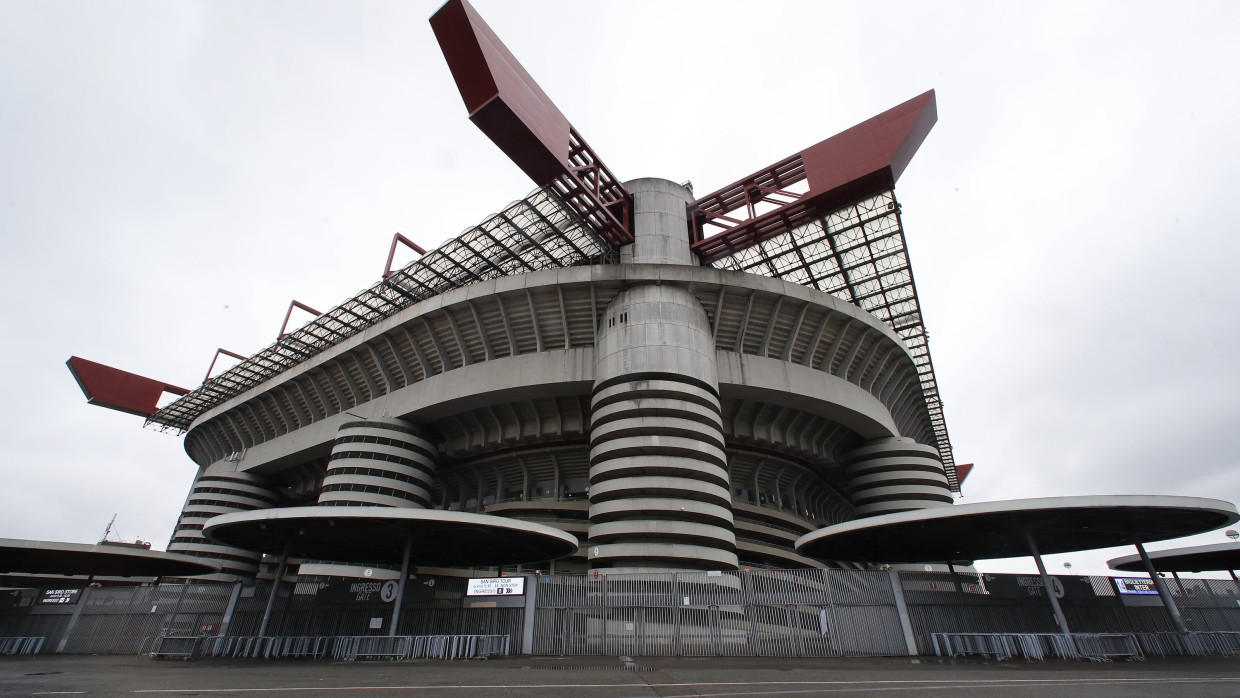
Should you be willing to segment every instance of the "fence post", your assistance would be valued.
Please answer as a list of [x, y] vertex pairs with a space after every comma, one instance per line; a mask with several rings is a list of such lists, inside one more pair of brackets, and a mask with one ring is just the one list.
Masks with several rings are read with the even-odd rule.
[[898, 573], [895, 569], [889, 569], [888, 573], [902, 630], [904, 635], [909, 656], [918, 656], [918, 651], [915, 637], [912, 627], [904, 595], [904, 591]]
[[536, 619], [536, 605], [538, 593], [538, 575], [526, 575], [526, 590], [522, 641], [520, 655], [533, 655], [534, 627]]
[[88, 585], [83, 589], [78, 602], [63, 633], [60, 641], [57, 646], [56, 653], [62, 653], [66, 647], [73, 631], [83, 610], [87, 604], [92, 588]]

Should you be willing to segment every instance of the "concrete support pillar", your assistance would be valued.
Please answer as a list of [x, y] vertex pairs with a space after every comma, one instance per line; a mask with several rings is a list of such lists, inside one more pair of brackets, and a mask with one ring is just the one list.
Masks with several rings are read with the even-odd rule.
[[862, 517], [948, 505], [952, 503], [951, 491], [937, 449], [902, 436], [872, 441], [843, 455], [844, 466], [857, 516]]
[[218, 580], [233, 580], [240, 577], [253, 578], [258, 570], [261, 554], [215, 543], [206, 539], [202, 534], [203, 524], [212, 517], [233, 512], [275, 507], [279, 498], [265, 476], [240, 470], [237, 462], [219, 461], [200, 470], [187, 499], [167, 549], [169, 552], [205, 557], [222, 564], [222, 572], [204, 578]]
[[1189, 632], [1181, 613], [1170, 591], [1162, 577], [1158, 574], [1143, 545], [1140, 540], [1135, 540], [1134, 544], [1145, 567], [1152, 579], [1174, 626], [1179, 633], [1185, 633]]
[[[614, 298], [600, 318], [596, 344], [596, 379], [591, 398], [589, 562], [593, 568], [736, 569], [737, 561], [719, 398], [714, 342], [706, 313], [694, 296], [683, 288], [661, 285], [631, 287]], [[638, 264], [690, 263], [685, 206], [691, 199], [685, 188], [663, 180], [642, 179], [625, 184], [634, 195], [635, 242], [621, 259]]]
[[1024, 534], [1032, 556], [1035, 562], [1044, 586], [1044, 592], [1051, 606], [1057, 624], [1061, 633], [1070, 634], [1068, 623], [1056, 596], [1053, 585], [1044, 565], [1041, 555], [1031, 531], [1025, 529]]
[[429, 509], [437, 448], [422, 429], [407, 421], [387, 417], [345, 423], [339, 428], [318, 501], [321, 506], [352, 505]]

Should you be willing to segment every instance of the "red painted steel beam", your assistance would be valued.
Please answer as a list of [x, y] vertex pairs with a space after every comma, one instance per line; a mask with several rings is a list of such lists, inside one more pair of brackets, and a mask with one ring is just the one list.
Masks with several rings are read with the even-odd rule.
[[[292, 312], [295, 308], [299, 308], [317, 317], [322, 315], [322, 313], [296, 300], [292, 300], [290, 304], [278, 335], [277, 341], [282, 339], [288, 335], [287, 328]], [[237, 357], [243, 360], [247, 357]]]
[[629, 194], [597, 158], [561, 112], [467, 1], [450, 0], [429, 19], [472, 121], [540, 187], [555, 184], [568, 201], [615, 247], [633, 241], [627, 217]]
[[970, 463], [968, 464], [961, 464], [955, 465], [955, 468], [959, 485], [962, 485], [970, 473], [974, 466], [974, 464]]
[[183, 396], [190, 392], [185, 389], [74, 356], [65, 362], [90, 404], [149, 418], [158, 411], [158, 401], [165, 392]]
[[[699, 199], [690, 205], [691, 245], [704, 264], [729, 255], [860, 199], [892, 188], [937, 120], [935, 93], [931, 90], [828, 139]], [[791, 202], [772, 197], [788, 198], [788, 188], [806, 181], [807, 190]], [[753, 214], [757, 202], [776, 207], [759, 215]], [[744, 222], [732, 224], [742, 214], [728, 215], [743, 210]], [[708, 235], [708, 226], [720, 229], [718, 234]]]

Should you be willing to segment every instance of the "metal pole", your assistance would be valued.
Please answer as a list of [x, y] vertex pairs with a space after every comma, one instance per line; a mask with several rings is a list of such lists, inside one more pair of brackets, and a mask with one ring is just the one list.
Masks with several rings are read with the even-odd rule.
[[1134, 543], [1147, 571], [1150, 575], [1173, 623], [1178, 632], [1183, 633], [1189, 632], [1178, 608], [1164, 580], [1157, 573], [1144, 547], [1139, 539], [1135, 539]]
[[1045, 568], [1035, 541], [1029, 529], [1025, 527], [1024, 534], [1044, 585], [1044, 591], [1051, 605], [1057, 623], [1062, 634], [1069, 634], [1070, 630], [1055, 593], [1049, 576]]
[[280, 558], [277, 570], [258, 632], [258, 637], [264, 637], [266, 634], [276, 598], [278, 589], [284, 575], [287, 566], [287, 562], [290, 552], [291, 542], [286, 542]]
[[409, 568], [413, 538], [412, 534], [407, 534], [403, 555], [400, 576], [397, 583], [397, 591], [391, 618], [389, 635], [395, 636], [397, 633], [399, 620]]
[[1240, 591], [1240, 581], [1233, 570], [1228, 570], [1229, 574], [1233, 580], [1233, 582], [1236, 586], [1239, 593]]

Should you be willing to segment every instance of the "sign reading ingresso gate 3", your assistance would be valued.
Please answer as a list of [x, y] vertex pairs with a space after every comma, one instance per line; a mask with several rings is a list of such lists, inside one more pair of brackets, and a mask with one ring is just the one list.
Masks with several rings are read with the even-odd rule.
[[477, 578], [468, 580], [466, 596], [485, 596], [524, 595], [524, 577], [513, 577], [509, 578]]

